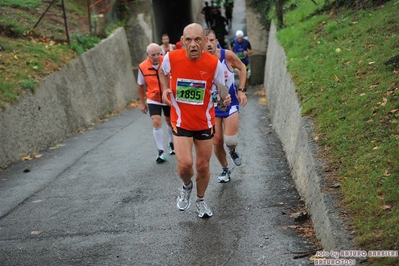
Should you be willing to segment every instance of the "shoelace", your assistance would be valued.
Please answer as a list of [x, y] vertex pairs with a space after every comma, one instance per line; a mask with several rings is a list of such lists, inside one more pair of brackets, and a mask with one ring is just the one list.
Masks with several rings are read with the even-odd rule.
[[207, 206], [205, 202], [206, 201], [201, 201], [203, 200], [199, 201], [198, 200], [199, 209], [203, 211], [206, 210], [207, 210]]
[[182, 191], [181, 197], [182, 195], [181, 199], [187, 200], [189, 195], [191, 191], [192, 190], [187, 190], [182, 188], [178, 189]]

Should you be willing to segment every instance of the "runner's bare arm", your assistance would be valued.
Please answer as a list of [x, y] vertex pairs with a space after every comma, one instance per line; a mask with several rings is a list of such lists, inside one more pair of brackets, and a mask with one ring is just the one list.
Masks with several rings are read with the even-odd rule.
[[[246, 67], [234, 52], [228, 51], [226, 49], [226, 61], [229, 62], [229, 66], [233, 69], [237, 69], [238, 70], [239, 80], [239, 87], [237, 88], [245, 88], [246, 84]], [[247, 98], [245, 93], [244, 92], [239, 90], [237, 94], [237, 97], [241, 106], [243, 107], [245, 106], [247, 102]]]
[[159, 79], [161, 84], [162, 92], [162, 102], [170, 106], [171, 104], [170, 99], [170, 95], [172, 92], [172, 91], [169, 87], [169, 81], [170, 81], [168, 73], [166, 76], [165, 74], [162, 67], [160, 67], [158, 71], [159, 75]]
[[147, 106], [145, 100], [145, 92], [144, 85], [137, 84], [137, 87], [140, 100], [140, 107], [141, 111], [145, 114], [147, 113]]

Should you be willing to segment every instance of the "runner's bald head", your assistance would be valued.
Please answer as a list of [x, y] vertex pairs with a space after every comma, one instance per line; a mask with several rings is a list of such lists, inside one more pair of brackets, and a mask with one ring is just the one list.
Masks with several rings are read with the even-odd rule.
[[160, 61], [161, 52], [161, 48], [158, 44], [154, 43], [150, 43], [147, 47], [147, 56], [150, 60], [152, 65], [158, 65]]
[[150, 53], [152, 53], [158, 51], [158, 50], [161, 51], [161, 47], [156, 43], [150, 43], [147, 47], [147, 51], [146, 49], [147, 54]]
[[183, 36], [187, 34], [187, 32], [190, 32], [194, 31], [199, 32], [197, 31], [202, 31], [202, 34], [205, 38], [205, 30], [201, 24], [196, 23], [192, 23], [188, 25], [184, 28], [183, 32]]

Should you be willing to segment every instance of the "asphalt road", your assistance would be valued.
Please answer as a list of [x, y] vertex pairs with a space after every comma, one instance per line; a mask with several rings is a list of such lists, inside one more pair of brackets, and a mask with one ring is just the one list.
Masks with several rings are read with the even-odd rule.
[[290, 215], [302, 206], [289, 171], [280, 142], [270, 125], [263, 88], [249, 88], [248, 103], [240, 115], [239, 152], [244, 163], [237, 168], [231, 160], [232, 178], [231, 183], [223, 184], [217, 183], [217, 176], [221, 170], [216, 158], [212, 157], [211, 169], [212, 177], [205, 197], [215, 215], [208, 219], [197, 218], [194, 204], [185, 213], [176, 209], [176, 198], [181, 182], [176, 173], [176, 158], [169, 155], [165, 164], [155, 164], [157, 150], [153, 138], [150, 117], [141, 113], [140, 109], [128, 109], [109, 118], [106, 122], [94, 125], [84, 132], [75, 134], [41, 152], [42, 158], [19, 162], [0, 174], [0, 265], [218, 265], [310, 265], [308, 257], [295, 259], [296, 252], [306, 252], [316, 248], [311, 242], [303, 238], [294, 227], [298, 225]]

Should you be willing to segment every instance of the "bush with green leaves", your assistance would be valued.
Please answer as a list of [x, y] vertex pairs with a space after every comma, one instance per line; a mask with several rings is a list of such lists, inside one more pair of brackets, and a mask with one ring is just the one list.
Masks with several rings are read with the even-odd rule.
[[79, 55], [83, 54], [84, 52], [90, 49], [96, 47], [94, 46], [102, 40], [99, 37], [90, 35], [85, 35], [75, 34], [77, 35], [72, 35], [71, 48], [76, 51]]
[[24, 32], [28, 30], [28, 28], [21, 26], [16, 20], [7, 18], [8, 17], [3, 17], [1, 18], [0, 19], [0, 26], [1, 24], [4, 28], [3, 29], [3, 35], [14, 38], [22, 37], [24, 33]]

